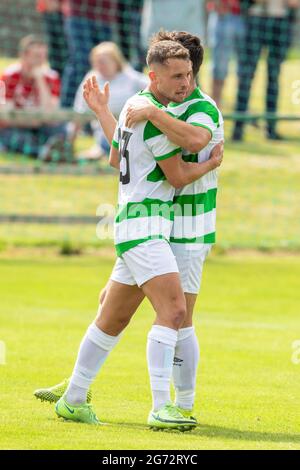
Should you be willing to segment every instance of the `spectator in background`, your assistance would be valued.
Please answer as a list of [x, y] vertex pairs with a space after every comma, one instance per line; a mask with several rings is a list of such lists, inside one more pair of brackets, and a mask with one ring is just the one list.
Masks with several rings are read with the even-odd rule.
[[[285, 60], [291, 41], [293, 11], [299, 8], [300, 0], [242, 0], [245, 4], [247, 9], [246, 22], [245, 50], [243, 55], [240, 69], [236, 109], [237, 112], [247, 112], [251, 86], [259, 59], [263, 48], [267, 47], [268, 51], [267, 62], [268, 75], [265, 106], [267, 113], [276, 113], [279, 90], [279, 77], [281, 64]], [[266, 136], [272, 140], [280, 140], [283, 138], [276, 132], [276, 121], [271, 119], [267, 121]], [[232, 137], [233, 141], [239, 141], [243, 140], [244, 121], [236, 121]]]
[[67, 57], [67, 49], [63, 23], [63, 16], [61, 10], [61, 0], [37, 0], [36, 5], [36, 10], [42, 15], [46, 37], [47, 37], [49, 62], [52, 69], [55, 70], [62, 76]]
[[143, 45], [146, 51], [148, 45], [148, 41], [152, 35], [161, 29], [169, 31], [177, 30], [180, 31], [188, 31], [199, 36], [203, 39], [205, 36], [205, 8], [204, 6], [205, 0], [145, 0], [142, 17], [142, 28], [141, 30]]
[[241, 62], [244, 51], [245, 29], [245, 22], [244, 17], [241, 12], [240, 0], [214, 0], [208, 3], [209, 18], [208, 21], [208, 44], [212, 51], [212, 73], [213, 77], [212, 88], [212, 97], [216, 102], [217, 106], [220, 107], [225, 80], [227, 76], [229, 63], [232, 56], [235, 55], [237, 60], [238, 75], [240, 75]]
[[76, 91], [83, 78], [89, 69], [89, 53], [92, 48], [103, 41], [110, 41], [112, 34], [112, 24], [116, 22], [116, 14], [117, 0], [63, 0], [62, 9], [64, 17], [64, 25], [68, 48], [68, 60], [62, 78], [61, 107], [68, 108], [73, 106]]
[[136, 70], [142, 71], [146, 64], [145, 59], [145, 52], [141, 42], [141, 23], [144, 0], [118, 0], [118, 28], [120, 47], [123, 54], [126, 59], [133, 64]]
[[[56, 110], [59, 106], [60, 84], [59, 74], [55, 71], [48, 68], [47, 61], [47, 45], [42, 38], [33, 35], [29, 35], [22, 39], [19, 46], [20, 56], [20, 61], [8, 67], [4, 72], [1, 78], [5, 85], [5, 96], [6, 102], [2, 109], [10, 110], [14, 109], [18, 110], [45, 111], [51, 112]], [[33, 156], [39, 156], [44, 155], [45, 150], [51, 144], [50, 149], [56, 140], [63, 141], [65, 136], [65, 131], [62, 125], [48, 123], [39, 119], [32, 112], [32, 119], [28, 115], [25, 120], [16, 127], [12, 127], [9, 123], [0, 122], [0, 143], [3, 149], [10, 151], [17, 152]]]
[[[143, 74], [134, 70], [126, 61], [120, 50], [116, 44], [112, 42], [104, 42], [93, 48], [90, 54], [90, 60], [92, 69], [84, 78], [77, 91], [74, 106], [74, 110], [79, 113], [89, 112], [89, 109], [83, 97], [83, 85], [85, 81], [93, 75], [95, 75], [100, 88], [103, 89], [106, 82], [109, 82], [110, 91], [109, 106], [113, 114], [118, 117], [126, 101], [132, 96], [140, 90], [144, 89], [148, 84], [148, 78]], [[105, 153], [109, 153], [110, 145], [106, 139], [98, 121], [93, 121], [92, 126], [97, 146], [86, 153], [85, 157], [94, 158], [98, 157]]]

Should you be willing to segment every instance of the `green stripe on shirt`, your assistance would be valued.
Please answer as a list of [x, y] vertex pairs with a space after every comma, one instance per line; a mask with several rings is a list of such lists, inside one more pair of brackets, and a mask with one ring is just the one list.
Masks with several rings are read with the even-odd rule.
[[216, 232], [211, 232], [213, 233], [210, 233], [200, 237], [188, 238], [178, 238], [170, 237], [170, 242], [173, 243], [179, 243], [183, 244], [192, 243], [200, 243], [211, 244], [215, 243], [216, 237]]
[[159, 156], [154, 156], [155, 160], [158, 161], [164, 160], [174, 156], [181, 152], [181, 148], [177, 148], [166, 154]]
[[[216, 202], [217, 188], [213, 188], [204, 193], [185, 195], [186, 194], [179, 195], [174, 197], [174, 204], [179, 206], [179, 212], [178, 216], [182, 215], [184, 218], [184, 215], [194, 216], [206, 213], [216, 208]], [[176, 208], [175, 210], [175, 217], [176, 215]], [[188, 209], [188, 215], [186, 212]]]
[[199, 101], [193, 103], [189, 105], [184, 113], [179, 116], [180, 121], [181, 120], [186, 121], [193, 115], [199, 113], [203, 113], [208, 115], [218, 127], [219, 125], [219, 114], [218, 110], [213, 104], [208, 101], [203, 100], [199, 100]]
[[210, 127], [209, 127], [206, 125], [195, 122], [191, 122], [188, 124], [190, 124], [197, 127], [201, 127], [207, 129], [210, 133], [212, 138], [213, 135], [213, 132]]
[[166, 240], [164, 236], [162, 235], [153, 235], [140, 239], [132, 240], [120, 243], [115, 245], [117, 256], [121, 257], [123, 253], [139, 245], [140, 244], [147, 242], [146, 241], [158, 239], [162, 239]]
[[159, 199], [153, 199], [147, 198], [140, 202], [130, 202], [122, 206], [118, 206], [118, 212], [115, 219], [115, 222], [118, 223], [128, 219], [156, 216], [160, 216], [168, 220], [174, 220], [173, 201], [163, 201]]
[[192, 216], [199, 215], [213, 210], [216, 206], [216, 200], [217, 188], [213, 188], [204, 193], [192, 195], [183, 195], [175, 196], [173, 201], [163, 201], [159, 199], [153, 199], [147, 198], [140, 202], [130, 202], [122, 206], [118, 206], [118, 211], [114, 222], [119, 223], [127, 219], [156, 216], [160, 216], [168, 220], [174, 221], [174, 217], [180, 217], [185, 215]]

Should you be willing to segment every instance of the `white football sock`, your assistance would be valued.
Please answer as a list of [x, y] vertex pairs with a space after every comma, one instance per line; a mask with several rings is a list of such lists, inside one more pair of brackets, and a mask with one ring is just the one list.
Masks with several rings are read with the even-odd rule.
[[175, 401], [176, 405], [184, 409], [192, 410], [194, 405], [197, 369], [200, 357], [198, 340], [195, 331], [194, 327], [189, 327], [187, 328], [179, 329], [177, 343], [175, 349], [175, 353], [173, 369], [173, 378], [176, 394], [176, 399]]
[[68, 403], [72, 405], [78, 405], [86, 402], [88, 389], [105, 361], [109, 353], [118, 342], [121, 335], [115, 336], [108, 335], [103, 332], [93, 323], [89, 327], [81, 343], [78, 354], [77, 359], [68, 388], [65, 394], [65, 398]]
[[167, 327], [156, 325], [154, 325], [148, 334], [147, 351], [147, 358], [153, 402], [153, 409], [156, 410], [171, 401], [170, 396], [170, 386], [174, 356], [174, 352], [177, 339], [177, 331]]

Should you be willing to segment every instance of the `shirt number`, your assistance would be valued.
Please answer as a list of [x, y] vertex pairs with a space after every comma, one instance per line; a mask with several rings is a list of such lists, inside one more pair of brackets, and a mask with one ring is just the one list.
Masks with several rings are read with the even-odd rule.
[[132, 133], [127, 131], [121, 131], [119, 128], [119, 142], [120, 170], [120, 182], [125, 185], [129, 183], [130, 181], [130, 173], [129, 156], [129, 152], [127, 148], [128, 146], [129, 141], [132, 135]]

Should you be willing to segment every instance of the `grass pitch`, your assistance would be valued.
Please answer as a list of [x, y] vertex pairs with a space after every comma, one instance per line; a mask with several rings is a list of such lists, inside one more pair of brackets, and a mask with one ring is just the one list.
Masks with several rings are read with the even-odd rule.
[[111, 271], [113, 258], [103, 256], [64, 258], [51, 255], [43, 259], [30, 257], [0, 260], [0, 296], [1, 300], [0, 321], [0, 340], [5, 342], [7, 350], [6, 365], [0, 365], [1, 399], [0, 449], [300, 449], [299, 366], [292, 363], [292, 343], [300, 338], [299, 291], [300, 261], [298, 257], [285, 256], [277, 259], [267, 255], [211, 256], [206, 264], [201, 295], [197, 303], [195, 324], [200, 338], [202, 358], [198, 376], [196, 411], [201, 425], [197, 430], [183, 435], [176, 432], [151, 432], [145, 424], [151, 404], [145, 353], [146, 337], [153, 319], [153, 313], [149, 303], [143, 303], [118, 346], [112, 353], [93, 387], [95, 409], [106, 425], [98, 428], [58, 420], [51, 405], [38, 402], [31, 394], [35, 388], [55, 384], [71, 373], [78, 346], [86, 328], [95, 315], [98, 291], [105, 283]]

